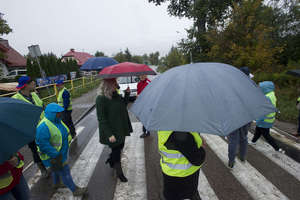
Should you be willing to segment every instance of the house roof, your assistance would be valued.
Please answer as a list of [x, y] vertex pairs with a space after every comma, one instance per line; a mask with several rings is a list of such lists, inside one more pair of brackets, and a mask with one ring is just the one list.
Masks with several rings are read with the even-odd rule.
[[9, 45], [7, 40], [0, 39], [0, 51], [4, 53], [5, 57], [3, 60], [4, 60], [5, 64], [9, 67], [26, 67], [26, 59], [19, 53]]
[[73, 49], [70, 49], [70, 51], [64, 55], [63, 54], [63, 58], [66, 57], [72, 57], [76, 59], [79, 66], [83, 65], [88, 59], [93, 57], [95, 57], [89, 54], [90, 53], [81, 52], [77, 52]]

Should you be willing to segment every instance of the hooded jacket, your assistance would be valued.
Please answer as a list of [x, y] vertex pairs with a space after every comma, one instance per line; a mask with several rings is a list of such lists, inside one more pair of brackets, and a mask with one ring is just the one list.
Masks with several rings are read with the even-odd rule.
[[[264, 94], [267, 95], [269, 93], [274, 91], [275, 89], [274, 83], [271, 81], [263, 81], [265, 82], [261, 82], [260, 81], [259, 86]], [[263, 128], [270, 128], [274, 125], [272, 123], [268, 123], [263, 120], [267, 118], [266, 116], [265, 116], [257, 120], [256, 121], [256, 126]], [[267, 97], [270, 101], [271, 103], [271, 100]], [[275, 102], [275, 106], [276, 108], [276, 104]]]
[[[36, 143], [39, 147], [40, 151], [46, 154], [52, 159], [52, 158], [56, 158], [59, 154], [62, 154], [63, 159], [62, 160], [63, 164], [67, 159], [69, 145], [68, 144], [68, 132], [67, 130], [61, 122], [61, 119], [56, 117], [56, 114], [60, 112], [64, 111], [64, 108], [55, 103], [48, 104], [45, 110], [45, 117], [53, 123], [60, 131], [62, 135], [62, 146], [59, 152], [50, 144], [50, 137], [51, 137], [49, 129], [45, 122], [41, 123], [37, 128], [36, 139]], [[42, 161], [46, 168], [47, 167], [51, 167], [50, 159], [48, 160], [44, 160]]]

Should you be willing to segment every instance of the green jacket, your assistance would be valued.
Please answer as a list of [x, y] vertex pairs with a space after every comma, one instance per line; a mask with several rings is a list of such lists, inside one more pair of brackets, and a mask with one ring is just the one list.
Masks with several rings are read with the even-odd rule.
[[[125, 142], [125, 137], [131, 135], [129, 134], [133, 131], [132, 128], [127, 109], [127, 104], [129, 99], [129, 95], [127, 92], [124, 99], [116, 92], [112, 95], [112, 99], [109, 99], [103, 95], [99, 95], [96, 100], [96, 104], [97, 116], [99, 124], [100, 143], [108, 145], [111, 147], [117, 146]], [[114, 135], [117, 141], [114, 143], [110, 143], [108, 138]]]

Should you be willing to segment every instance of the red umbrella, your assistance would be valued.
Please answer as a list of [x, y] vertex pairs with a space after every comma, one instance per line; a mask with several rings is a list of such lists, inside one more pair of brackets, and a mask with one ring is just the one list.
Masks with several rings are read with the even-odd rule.
[[125, 62], [117, 64], [104, 68], [99, 74], [99, 77], [108, 79], [109, 78], [113, 78], [130, 76], [149, 75], [156, 75], [156, 73], [148, 66], [144, 64], [140, 64], [128, 62]]

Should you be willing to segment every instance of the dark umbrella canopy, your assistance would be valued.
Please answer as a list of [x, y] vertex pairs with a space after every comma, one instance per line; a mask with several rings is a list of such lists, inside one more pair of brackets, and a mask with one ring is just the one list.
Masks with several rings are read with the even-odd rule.
[[296, 70], [291, 70], [287, 71], [287, 74], [292, 75], [299, 77], [300, 77], [300, 69], [294, 69]]
[[99, 71], [106, 67], [113, 65], [118, 64], [118, 62], [112, 58], [106, 57], [92, 57], [94, 58], [89, 58], [80, 68], [80, 70], [87, 71]]
[[148, 66], [144, 64], [140, 64], [129, 62], [125, 62], [121, 63], [107, 67], [100, 72], [99, 75], [100, 78], [110, 78], [125, 77], [130, 76], [149, 75], [156, 75], [156, 73]]
[[246, 75], [238, 69], [227, 64], [215, 63], [196, 63], [173, 68], [155, 78], [142, 92], [130, 109], [141, 121], [147, 130], [154, 130], [195, 131], [195, 132], [212, 134], [224, 136], [252, 121], [276, 110], [257, 85]]
[[0, 97], [0, 132], [1, 136], [0, 145], [0, 164], [7, 160], [22, 147], [35, 139], [36, 126], [37, 126], [42, 110], [42, 108], [16, 99], [10, 98]]

